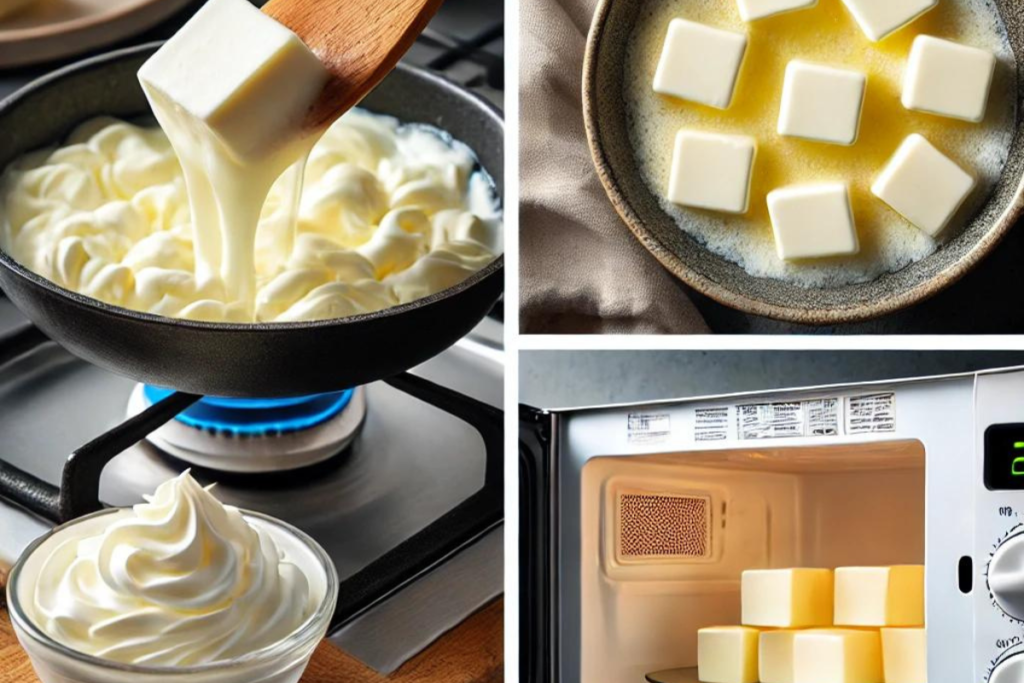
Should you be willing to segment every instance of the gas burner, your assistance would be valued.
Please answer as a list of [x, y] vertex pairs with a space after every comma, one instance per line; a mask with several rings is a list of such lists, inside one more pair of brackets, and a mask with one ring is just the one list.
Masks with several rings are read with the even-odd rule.
[[[288, 399], [237, 399], [205, 397], [160, 428], [148, 435], [147, 439], [160, 451], [193, 465], [219, 471], [247, 473], [260, 473], [298, 469], [320, 463], [344, 452], [360, 430], [366, 415], [365, 391], [361, 387], [340, 392]], [[128, 402], [127, 413], [130, 418], [171, 394], [170, 390], [139, 384], [133, 390]]]

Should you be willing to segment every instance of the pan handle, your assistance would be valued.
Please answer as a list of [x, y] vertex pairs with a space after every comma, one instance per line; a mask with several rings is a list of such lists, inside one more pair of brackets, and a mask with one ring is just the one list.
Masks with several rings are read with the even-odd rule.
[[63, 468], [58, 507], [58, 518], [61, 523], [98, 510], [103, 507], [99, 499], [99, 488], [102, 471], [112, 459], [138, 442], [200, 399], [199, 395], [175, 392], [71, 453]]

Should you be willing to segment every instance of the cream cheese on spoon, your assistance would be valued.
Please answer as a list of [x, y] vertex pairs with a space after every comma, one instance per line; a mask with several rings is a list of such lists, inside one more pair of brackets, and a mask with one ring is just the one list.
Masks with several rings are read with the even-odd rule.
[[281, 641], [296, 631], [314, 613], [307, 574], [283, 556], [268, 533], [249, 524], [238, 509], [223, 505], [186, 472], [166, 482], [127, 515], [114, 520], [101, 534], [91, 536], [71, 535], [45, 558], [38, 576], [30, 611], [33, 621], [53, 639], [80, 652], [124, 663], [175, 666], [196, 665], [236, 658]]
[[243, 0], [211, 0], [140, 68], [139, 77], [156, 117], [177, 154], [187, 186], [193, 222], [195, 267], [198, 288], [222, 285], [224, 302], [250, 313], [255, 292], [255, 237], [261, 210], [272, 185], [290, 165], [302, 163], [322, 131], [306, 129], [305, 116], [328, 80], [328, 74], [317, 58], [295, 34]]

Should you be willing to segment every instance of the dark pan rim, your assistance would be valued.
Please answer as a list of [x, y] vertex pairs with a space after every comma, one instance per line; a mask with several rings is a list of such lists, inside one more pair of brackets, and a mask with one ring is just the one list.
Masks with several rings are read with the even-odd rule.
[[[738, 293], [726, 285], [711, 279], [696, 271], [663, 244], [646, 226], [619, 186], [615, 172], [604, 149], [597, 112], [598, 56], [614, 0], [600, 0], [591, 25], [584, 56], [582, 96], [584, 121], [589, 148], [600, 181], [620, 218], [646, 249], [668, 270], [690, 287], [721, 304], [747, 313], [793, 323], [816, 325], [861, 322], [895, 312], [926, 300], [944, 290], [962, 278], [993, 250], [1024, 212], [1024, 179], [1018, 184], [1012, 200], [985, 234], [959, 259], [920, 283], [894, 294], [888, 295], [871, 302], [836, 308], [804, 308], [772, 304]], [[1017, 129], [1022, 125], [1018, 114]], [[697, 243], [702, 250], [707, 248]]]
[[[54, 295], [103, 315], [120, 318], [129, 318], [139, 322], [174, 327], [184, 327], [209, 332], [272, 332], [294, 330], [309, 330], [371, 322], [399, 316], [405, 313], [431, 306], [458, 295], [483, 281], [503, 272], [504, 252], [482, 269], [453, 286], [423, 298], [377, 311], [346, 317], [310, 321], [245, 323], [211, 322], [168, 317], [112, 305], [64, 288], [25, 267], [0, 248], [0, 265]], [[113, 51], [75, 62], [34, 80], [0, 102], [0, 112], [16, 106], [25, 98], [38, 91], [49, 87], [71, 74], [98, 67], [151, 50], [161, 45], [163, 41], [157, 41]], [[395, 68], [432, 82], [442, 89], [453, 90], [477, 106], [496, 123], [503, 134], [504, 122], [502, 113], [492, 104], [477, 94], [463, 88], [447, 78], [420, 68], [401, 63]]]

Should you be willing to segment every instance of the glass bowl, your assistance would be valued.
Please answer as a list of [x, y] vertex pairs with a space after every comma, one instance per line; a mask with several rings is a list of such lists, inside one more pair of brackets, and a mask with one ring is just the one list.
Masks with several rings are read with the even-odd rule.
[[134, 665], [104, 659], [74, 650], [55, 640], [36, 625], [24, 606], [32, 604], [33, 580], [49, 553], [39, 552], [63, 542], [72, 530], [78, 536], [99, 534], [118, 517], [130, 514], [130, 508], [111, 508], [94, 513], [57, 527], [31, 544], [20, 557], [9, 575], [7, 591], [8, 609], [17, 638], [28, 654], [40, 683], [298, 683], [316, 647], [325, 635], [337, 603], [338, 577], [333, 563], [322, 547], [306, 534], [283, 522], [257, 512], [241, 511], [247, 522], [269, 534], [284, 553], [307, 573], [311, 592], [318, 606], [314, 613], [286, 639], [239, 657], [205, 664], [184, 667]]

